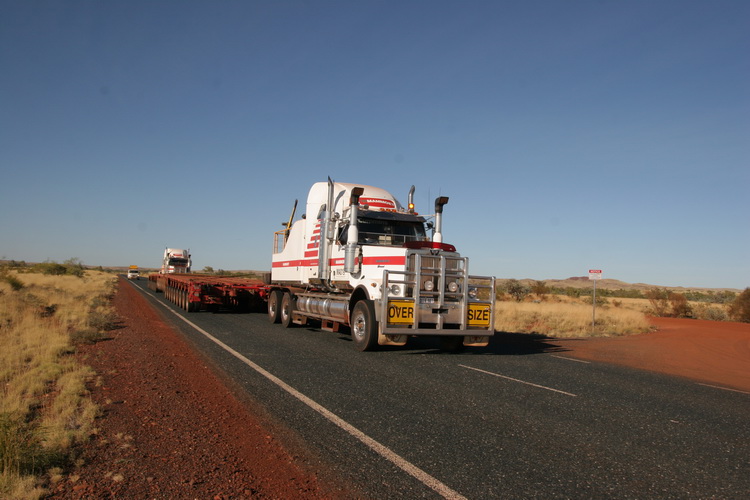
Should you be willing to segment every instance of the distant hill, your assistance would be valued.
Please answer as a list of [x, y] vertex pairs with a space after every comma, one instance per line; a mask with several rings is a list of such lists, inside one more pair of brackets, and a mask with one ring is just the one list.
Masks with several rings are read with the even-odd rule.
[[[602, 279], [597, 281], [597, 289], [612, 290], [634, 290], [645, 291], [656, 288], [665, 289], [672, 291], [683, 292], [693, 291], [698, 292], [707, 292], [711, 291], [716, 292], [727, 291], [739, 293], [743, 290], [732, 288], [712, 288], [690, 287], [670, 287], [641, 283], [629, 283], [614, 279]], [[565, 279], [556, 279], [540, 280], [545, 282], [548, 287], [561, 288], [570, 288], [589, 289], [593, 287], [593, 282], [586, 276], [572, 277]], [[528, 286], [532, 285], [537, 280], [527, 279], [521, 279], [520, 282]], [[504, 284], [509, 279], [497, 279], [498, 285]]]

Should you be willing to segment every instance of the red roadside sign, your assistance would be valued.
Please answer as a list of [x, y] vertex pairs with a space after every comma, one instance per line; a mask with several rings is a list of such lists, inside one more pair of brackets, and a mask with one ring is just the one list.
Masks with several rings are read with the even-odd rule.
[[589, 279], [592, 280], [597, 280], [601, 279], [602, 274], [602, 270], [598, 270], [590, 269], [589, 272]]

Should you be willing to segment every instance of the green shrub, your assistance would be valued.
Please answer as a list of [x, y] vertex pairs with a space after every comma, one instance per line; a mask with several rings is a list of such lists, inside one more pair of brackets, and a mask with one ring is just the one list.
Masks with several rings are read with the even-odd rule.
[[[603, 306], [609, 304], [609, 300], [603, 296], [602, 296], [597, 293], [596, 300], [596, 305], [599, 306]], [[587, 304], [592, 305], [593, 301], [593, 295], [589, 295], [591, 296], [585, 296], [580, 299], [582, 302]]]
[[531, 287], [531, 292], [535, 294], [540, 299], [544, 300], [545, 296], [550, 293], [550, 289], [547, 285], [545, 281], [540, 281], [536, 280]]
[[67, 274], [67, 269], [64, 265], [54, 262], [43, 262], [45, 263], [40, 263], [33, 266], [33, 270], [41, 273], [47, 275], [51, 275], [56, 276], [63, 275]]
[[524, 285], [519, 281], [515, 279], [509, 279], [503, 287], [504, 291], [513, 297], [518, 302], [522, 301], [530, 292], [530, 288]]
[[693, 314], [696, 319], [700, 319], [714, 321], [727, 321], [730, 319], [727, 311], [725, 307], [706, 304], [699, 304], [693, 308]]

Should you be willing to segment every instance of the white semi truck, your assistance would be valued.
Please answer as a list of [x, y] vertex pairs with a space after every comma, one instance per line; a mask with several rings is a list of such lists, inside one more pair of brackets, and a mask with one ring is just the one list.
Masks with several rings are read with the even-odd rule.
[[161, 274], [182, 273], [191, 273], [191, 257], [189, 249], [185, 249], [165, 248], [162, 266], [160, 272]]
[[[410, 336], [439, 336], [445, 350], [457, 350], [464, 346], [486, 346], [494, 332], [495, 277], [469, 275], [469, 261], [442, 240], [442, 213], [448, 197], [436, 198], [434, 220], [430, 222], [413, 210], [414, 185], [409, 192], [408, 206], [404, 207], [386, 190], [371, 186], [333, 182], [329, 177], [328, 182], [315, 183], [309, 191], [305, 215], [294, 223], [294, 210], [284, 230], [276, 232], [272, 260], [271, 282], [268, 291], [268, 315], [271, 322], [289, 327], [295, 324], [304, 325], [309, 320], [319, 320], [323, 329], [337, 331], [342, 326], [349, 326], [355, 349], [362, 351], [372, 350], [379, 345], [404, 345]], [[426, 233], [432, 229], [432, 238]]]

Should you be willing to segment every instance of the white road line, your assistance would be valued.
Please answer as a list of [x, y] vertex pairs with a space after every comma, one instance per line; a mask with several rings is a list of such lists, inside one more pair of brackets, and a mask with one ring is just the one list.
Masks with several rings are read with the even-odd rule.
[[564, 360], [570, 361], [587, 364], [591, 364], [590, 363], [589, 361], [582, 360], [566, 357], [555, 355], [549, 355], [552, 357]]
[[321, 415], [331, 422], [357, 439], [372, 450], [427, 486], [446, 499], [467, 500], [464, 496], [457, 492], [397, 454], [384, 445], [378, 442], [316, 402], [298, 391], [283, 381], [193, 323], [174, 310], [169, 305], [156, 301], [193, 328], [236, 358]]
[[486, 374], [520, 383], [543, 389], [559, 393], [573, 397], [577, 397], [577, 395], [575, 394], [552, 388], [536, 384], [518, 379], [506, 376], [476, 368], [464, 365], [458, 365], [458, 366]]
[[747, 394], [750, 395], [750, 392], [743, 391], [741, 390], [733, 389], [725, 387], [717, 386], [708, 384], [698, 383], [698, 385], [699, 385], [712, 388], [719, 389], [727, 391], [736, 392], [743, 394]]

